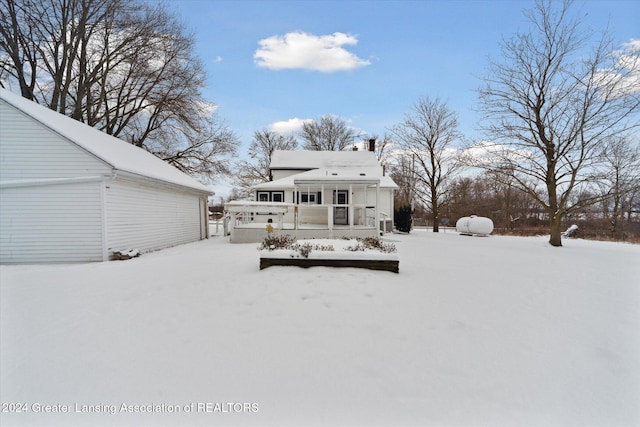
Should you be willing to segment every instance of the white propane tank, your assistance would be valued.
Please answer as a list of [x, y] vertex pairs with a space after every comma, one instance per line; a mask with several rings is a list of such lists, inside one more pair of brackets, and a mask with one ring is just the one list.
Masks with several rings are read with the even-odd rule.
[[460, 234], [469, 235], [475, 235], [486, 236], [492, 233], [494, 226], [493, 221], [489, 218], [473, 215], [469, 217], [463, 217], [459, 219], [456, 223], [456, 229]]

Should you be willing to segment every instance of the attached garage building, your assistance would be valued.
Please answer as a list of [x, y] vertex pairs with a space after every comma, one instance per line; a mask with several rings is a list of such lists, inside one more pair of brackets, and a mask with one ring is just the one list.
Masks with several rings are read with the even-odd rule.
[[213, 193], [207, 187], [146, 151], [0, 88], [0, 264], [107, 261], [113, 252], [128, 249], [136, 249], [145, 252], [208, 238], [207, 197]]

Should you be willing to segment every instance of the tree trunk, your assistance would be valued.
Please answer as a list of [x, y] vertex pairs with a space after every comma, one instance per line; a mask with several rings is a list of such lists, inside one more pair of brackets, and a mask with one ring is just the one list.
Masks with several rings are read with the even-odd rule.
[[433, 221], [433, 232], [439, 232], [440, 208], [437, 195], [437, 187], [433, 181], [430, 183], [431, 197], [431, 210]]
[[546, 153], [547, 157], [547, 166], [546, 171], [547, 175], [546, 180], [547, 191], [549, 203], [547, 210], [550, 220], [550, 238], [549, 243], [555, 247], [561, 247], [561, 220], [563, 216], [560, 212], [557, 193], [557, 182], [555, 177], [556, 165], [554, 160], [555, 156], [555, 147], [553, 144], [547, 143], [548, 148]]
[[549, 242], [552, 246], [557, 247], [562, 247], [561, 236], [561, 220], [562, 216], [557, 214], [551, 217], [550, 224], [550, 238]]

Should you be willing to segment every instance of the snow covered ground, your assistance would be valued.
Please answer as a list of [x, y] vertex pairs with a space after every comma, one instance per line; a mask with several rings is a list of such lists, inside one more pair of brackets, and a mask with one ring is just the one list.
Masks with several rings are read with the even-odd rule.
[[566, 239], [563, 248], [550, 248], [546, 238], [466, 237], [450, 231], [436, 234], [419, 230], [407, 235], [392, 235], [400, 260], [400, 274], [354, 269], [275, 267], [259, 271], [257, 244], [230, 244], [222, 236], [153, 253], [128, 261], [75, 265], [0, 266], [0, 426], [224, 425], [285, 426], [640, 426], [640, 246]]

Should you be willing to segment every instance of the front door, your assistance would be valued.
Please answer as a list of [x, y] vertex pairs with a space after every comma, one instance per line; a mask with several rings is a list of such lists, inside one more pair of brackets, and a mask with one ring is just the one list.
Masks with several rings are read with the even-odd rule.
[[[334, 225], [349, 225], [348, 210], [348, 206], [334, 206]], [[348, 205], [348, 191], [344, 190], [338, 190], [334, 192], [334, 205]]]

